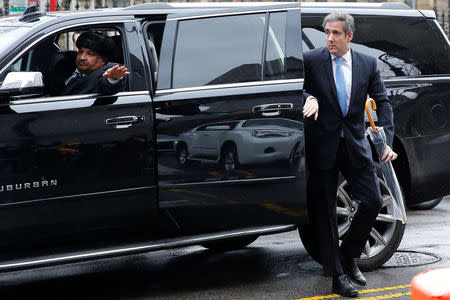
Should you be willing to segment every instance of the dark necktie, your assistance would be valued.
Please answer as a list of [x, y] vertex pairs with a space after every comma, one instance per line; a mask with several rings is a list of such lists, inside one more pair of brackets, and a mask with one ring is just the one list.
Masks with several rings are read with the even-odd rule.
[[337, 57], [335, 58], [336, 66], [336, 88], [338, 96], [339, 102], [343, 115], [345, 116], [347, 112], [347, 104], [346, 87], [344, 75], [342, 68], [342, 62], [345, 60], [341, 57]]
[[67, 84], [67, 86], [68, 86], [72, 84], [81, 77], [80, 73], [76, 72], [78, 73], [74, 73], [76, 74], [71, 78]]

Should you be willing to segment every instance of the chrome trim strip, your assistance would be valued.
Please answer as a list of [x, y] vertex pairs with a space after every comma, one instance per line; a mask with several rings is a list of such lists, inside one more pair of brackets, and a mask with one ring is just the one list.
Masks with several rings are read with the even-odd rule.
[[132, 96], [145, 95], [149, 95], [150, 92], [146, 90], [143, 90], [139, 91], [128, 91], [120, 92], [114, 95], [115, 96]]
[[287, 79], [285, 80], [259, 81], [240, 83], [221, 84], [215, 85], [201, 86], [182, 88], [169, 89], [159, 90], [156, 91], [156, 95], [172, 93], [208, 90], [226, 88], [238, 88], [242, 87], [263, 86], [267, 85], [286, 84], [293, 84], [298, 83], [300, 84], [304, 82], [304, 79]]
[[208, 237], [193, 237], [177, 241], [161, 242], [157, 244], [147, 244], [139, 246], [92, 252], [81, 254], [69, 255], [57, 257], [8, 263], [4, 264], [0, 264], [0, 270], [20, 268], [30, 268], [34, 266], [45, 265], [49, 265], [74, 261], [86, 260], [105, 257], [109, 257], [135, 253], [141, 253], [153, 251], [199, 244], [208, 241], [252, 235], [264, 235], [295, 230], [297, 225], [280, 225], [278, 226], [264, 227], [262, 228], [237, 232], [226, 233], [211, 235], [206, 236]]
[[250, 179], [243, 179], [231, 180], [221, 181], [197, 182], [190, 183], [170, 184], [165, 184], [160, 182], [160, 185], [159, 185], [161, 189], [166, 189], [179, 187], [190, 186], [212, 185], [219, 184], [224, 184], [245, 183], [250, 183], [263, 181], [268, 182], [269, 182], [294, 179], [298, 178], [295, 176], [281, 176], [279, 177], [260, 178]]
[[81, 100], [85, 100], [94, 98], [98, 94], [86, 94], [84, 95], [80, 95], [62, 96], [52, 97], [40, 98], [28, 99], [30, 100], [23, 99], [10, 101], [10, 104], [13, 105], [35, 104], [42, 103], [47, 103], [65, 101]]
[[100, 24], [126, 23], [133, 23], [136, 21], [133, 19], [130, 19], [126, 20], [112, 20], [98, 21], [94, 21], [83, 23], [81, 23], [74, 25], [75, 24], [64, 26], [48, 33], [35, 40], [31, 43], [23, 50], [10, 61], [4, 68], [0, 70], [0, 74], [4, 74], [3, 73], [17, 58], [21, 56], [32, 47], [42, 40], [55, 33], [60, 31], [64, 31], [65, 29], [82, 26]]
[[409, 78], [395, 78], [384, 79], [382, 80], [386, 83], [413, 83], [411, 84], [417, 83], [430, 82], [441, 81], [445, 81], [450, 80], [450, 75], [446, 76], [434, 76], [426, 77], [428, 76]]
[[[255, 10], [242, 12], [237, 12], [219, 13], [213, 14], [203, 15], [184, 17], [178, 17], [170, 18], [170, 17], [166, 20], [170, 21], [174, 20], [175, 21], [206, 18], [215, 17], [226, 16], [241, 15], [250, 14], [261, 13], [272, 12], [276, 12], [292, 10], [299, 10], [302, 8], [298, 7], [292, 8], [283, 8], [265, 9], [263, 8]], [[219, 10], [222, 7], [218, 7]]]
[[[87, 94], [83, 95], [76, 95], [62, 96], [43, 98], [36, 98], [28, 100], [24, 99], [22, 100], [18, 100], [10, 101], [10, 104], [15, 105], [30, 104], [47, 103], [65, 101], [84, 100], [100, 96], [104, 97], [106, 95], [94, 94]], [[136, 96], [143, 95], [149, 95], [149, 91], [133, 91], [131, 92], [122, 92], [112, 95], [108, 95], [108, 97]]]
[[16, 202], [10, 203], [6, 203], [0, 204], [0, 207], [11, 206], [19, 205], [37, 202], [56, 200], [60, 199], [75, 198], [90, 196], [109, 194], [123, 192], [137, 191], [147, 189], [154, 189], [157, 187], [155, 186], [147, 186], [143, 187], [140, 187], [124, 189], [106, 191], [90, 193], [79, 194], [63, 196], [54, 197], [37, 199]]

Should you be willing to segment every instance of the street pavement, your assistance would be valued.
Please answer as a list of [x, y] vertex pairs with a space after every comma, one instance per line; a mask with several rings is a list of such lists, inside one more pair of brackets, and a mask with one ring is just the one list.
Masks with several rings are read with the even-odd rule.
[[[286, 233], [261, 237], [247, 248], [225, 253], [216, 253], [197, 246], [103, 260], [4, 273], [0, 275], [0, 299], [253, 299], [340, 299], [331, 293], [331, 279], [322, 276], [321, 267], [306, 254], [296, 231]], [[403, 240], [396, 254], [380, 269], [365, 273], [368, 283], [366, 287], [359, 287], [360, 291], [359, 299], [410, 299], [410, 282], [414, 275], [429, 269], [450, 267], [450, 196], [447, 196], [435, 209], [423, 211], [408, 211], [408, 222]]]

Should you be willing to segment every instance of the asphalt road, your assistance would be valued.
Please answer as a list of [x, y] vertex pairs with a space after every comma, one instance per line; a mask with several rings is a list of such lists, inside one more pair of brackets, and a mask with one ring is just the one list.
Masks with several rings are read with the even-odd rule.
[[[311, 299], [339, 298], [330, 292], [331, 286], [330, 278], [323, 278], [320, 266], [311, 260], [304, 250], [296, 231], [282, 234], [262, 237], [245, 249], [223, 253], [214, 253], [201, 247], [191, 247], [104, 260], [5, 273], [0, 274], [0, 299], [298, 299], [305, 298]], [[359, 299], [410, 299], [410, 283], [413, 276], [425, 270], [446, 267], [450, 267], [450, 195], [437, 207], [428, 211], [408, 211], [409, 219], [403, 240], [395, 256], [378, 270], [365, 273], [369, 285], [360, 289]]]

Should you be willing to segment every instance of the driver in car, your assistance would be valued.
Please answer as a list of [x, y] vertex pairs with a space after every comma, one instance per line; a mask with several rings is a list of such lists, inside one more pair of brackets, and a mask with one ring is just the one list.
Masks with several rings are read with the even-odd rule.
[[109, 59], [116, 50], [116, 46], [113, 40], [109, 37], [100, 33], [92, 31], [87, 31], [80, 34], [76, 41], [76, 47], [79, 49], [76, 57], [76, 68], [71, 76], [65, 79], [61, 86], [61, 91], [57, 94], [63, 95], [94, 94], [92, 93], [107, 94], [114, 94], [121, 91], [124, 87], [125, 83], [124, 77], [130, 74], [127, 68], [115, 63], [109, 62]]

